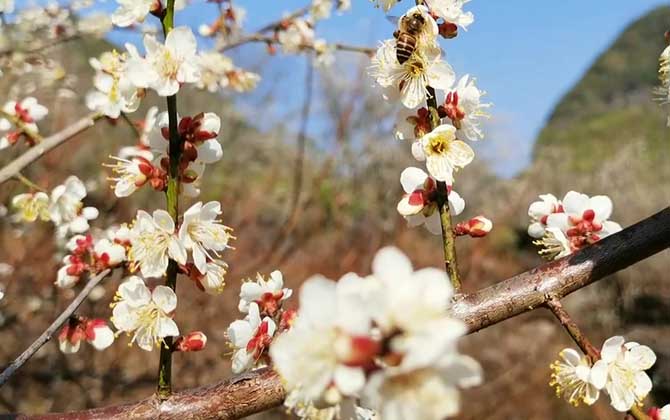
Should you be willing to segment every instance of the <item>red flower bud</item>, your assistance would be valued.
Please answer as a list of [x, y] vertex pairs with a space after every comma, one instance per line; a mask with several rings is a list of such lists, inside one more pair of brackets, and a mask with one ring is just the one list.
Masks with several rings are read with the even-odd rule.
[[179, 337], [174, 344], [174, 351], [187, 352], [191, 352], [200, 351], [204, 349], [206, 345], [207, 341], [207, 337], [203, 332], [199, 331], [195, 331], [183, 336]]

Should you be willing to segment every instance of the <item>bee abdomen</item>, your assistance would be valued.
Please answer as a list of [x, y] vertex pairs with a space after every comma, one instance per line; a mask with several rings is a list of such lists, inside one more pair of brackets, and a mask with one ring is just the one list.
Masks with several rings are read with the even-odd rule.
[[401, 33], [398, 37], [396, 45], [396, 56], [400, 64], [405, 63], [412, 55], [416, 48], [416, 39], [412, 36], [405, 33]]

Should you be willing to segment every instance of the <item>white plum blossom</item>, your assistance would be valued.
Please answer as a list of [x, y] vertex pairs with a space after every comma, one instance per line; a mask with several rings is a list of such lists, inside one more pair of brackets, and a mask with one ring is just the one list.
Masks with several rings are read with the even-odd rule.
[[[441, 234], [442, 229], [437, 202], [438, 191], [437, 186], [437, 181], [422, 170], [414, 167], [408, 167], [401, 173], [400, 180], [403, 189], [406, 193], [397, 205], [397, 211], [407, 220], [409, 227], [424, 225], [428, 231], [436, 235]], [[450, 213], [455, 216], [461, 214], [465, 207], [465, 202], [457, 192], [450, 190], [448, 198]]]
[[656, 361], [656, 355], [649, 347], [633, 342], [626, 342], [622, 336], [614, 336], [605, 341], [601, 350], [601, 359], [607, 366], [607, 380], [606, 389], [614, 409], [621, 412], [629, 411], [634, 405], [640, 405], [652, 389], [652, 383], [645, 371], [652, 367]]
[[104, 238], [95, 242], [93, 250], [96, 257], [98, 259], [107, 267], [115, 267], [126, 261], [126, 248], [122, 245], [111, 241], [108, 239]]
[[66, 179], [64, 184], [58, 186], [52, 190], [49, 209], [50, 218], [58, 228], [58, 235], [63, 238], [69, 233], [82, 233], [88, 231], [89, 227], [89, 221], [97, 218], [99, 213], [95, 207], [84, 207], [82, 201], [86, 197], [87, 193], [84, 183], [75, 176], [71, 176]]
[[559, 353], [560, 359], [554, 362], [550, 365], [552, 372], [550, 385], [554, 387], [557, 396], [562, 397], [571, 404], [576, 406], [583, 402], [588, 405], [594, 404], [599, 397], [601, 390], [605, 388], [607, 377], [607, 363], [601, 360], [592, 365], [588, 358], [573, 349], [567, 348]]
[[112, 22], [116, 25], [122, 27], [130, 26], [134, 24], [143, 22], [147, 14], [154, 8], [156, 1], [154, 0], [116, 0], [119, 6], [112, 15]]
[[314, 30], [308, 22], [302, 19], [298, 18], [290, 21], [288, 27], [278, 32], [277, 37], [278, 41], [282, 47], [282, 50], [287, 54], [294, 54], [299, 52], [305, 46], [312, 45], [314, 38]]
[[371, 0], [375, 5], [376, 7], [380, 7], [382, 8], [384, 12], [388, 12], [391, 8], [397, 4], [400, 0]]
[[229, 339], [234, 349], [232, 360], [232, 369], [234, 373], [240, 373], [249, 370], [257, 365], [270, 344], [277, 328], [275, 322], [269, 317], [265, 317], [261, 319], [258, 304], [252, 303], [249, 308], [248, 313], [244, 320], [237, 320], [230, 324], [227, 333]]
[[439, 420], [457, 413], [461, 404], [458, 389], [478, 385], [482, 379], [481, 366], [472, 358], [459, 354], [456, 349], [457, 340], [466, 332], [465, 324], [445, 314], [453, 292], [446, 274], [438, 269], [430, 268], [414, 271], [408, 258], [396, 248], [388, 247], [379, 251], [373, 262], [373, 277], [379, 283], [372, 317], [383, 334], [391, 335], [389, 346], [392, 352], [402, 356], [399, 360], [388, 364], [386, 368], [373, 373], [362, 395], [363, 406], [373, 409], [384, 419], [408, 420], [414, 418]]
[[445, 273], [433, 268], [414, 271], [407, 257], [395, 248], [386, 248], [379, 251], [373, 262], [373, 274], [365, 279], [350, 272], [335, 283], [321, 276], [314, 276], [304, 283], [300, 292], [300, 306], [297, 317], [289, 330], [276, 337], [270, 349], [270, 354], [292, 400], [303, 407], [334, 407], [360, 397], [362, 406], [376, 411], [382, 419], [410, 420], [415, 418], [438, 420], [457, 413], [460, 405], [458, 389], [481, 383], [481, 368], [475, 360], [456, 352], [457, 340], [467, 331], [463, 322], [449, 317], [446, 310], [454, 293]]
[[133, 157], [129, 159], [124, 159], [119, 157], [111, 156], [115, 163], [106, 165], [111, 168], [115, 176], [107, 179], [114, 183], [113, 188], [114, 194], [120, 198], [130, 196], [147, 182], [154, 169], [150, 162], [144, 158], [139, 156]]
[[[119, 6], [112, 15], [112, 22], [119, 27], [127, 27], [137, 23], [142, 23], [145, 19], [147, 14], [165, 7], [167, 3], [166, 0], [116, 0]], [[179, 10], [184, 8], [186, 4], [186, 0], [175, 0], [175, 10]]]
[[152, 351], [155, 346], [159, 346], [164, 342], [164, 338], [170, 336], [179, 336], [179, 329], [171, 316], [177, 305], [177, 296], [171, 288], [160, 285], [155, 287], [152, 291], [147, 287], [142, 279], [133, 275], [120, 285], [114, 299], [112, 322], [118, 331], [132, 334], [131, 344], [137, 342], [140, 348], [146, 351]]
[[433, 13], [447, 22], [455, 24], [465, 29], [474, 22], [474, 15], [470, 12], [463, 12], [463, 5], [471, 0], [428, 0], [427, 3]]
[[234, 69], [233, 61], [228, 57], [220, 53], [213, 51], [209, 51], [201, 54], [200, 59], [201, 76], [197, 83], [197, 87], [201, 89], [206, 89], [211, 92], [216, 92], [219, 88], [228, 86], [228, 80], [227, 73]]
[[247, 281], [242, 284], [240, 294], [240, 302], [238, 307], [239, 311], [244, 313], [248, 312], [251, 304], [254, 303], [258, 304], [263, 312], [272, 315], [281, 307], [282, 302], [286, 300], [292, 296], [292, 290], [288, 288], [284, 288], [283, 275], [279, 270], [275, 270], [270, 274], [269, 278], [265, 278], [259, 273], [254, 281]]
[[206, 274], [198, 273], [195, 276], [197, 283], [206, 293], [214, 295], [222, 293], [225, 286], [225, 277], [228, 267], [227, 263], [221, 260], [213, 260], [208, 262], [207, 263], [207, 267]]
[[531, 237], [540, 238], [533, 243], [544, 248], [539, 254], [551, 259], [558, 258], [568, 255], [621, 230], [621, 226], [615, 222], [608, 220], [612, 212], [612, 202], [610, 198], [602, 195], [592, 197], [570, 190], [561, 201], [551, 194], [540, 195], [541, 201], [537, 201], [531, 204], [528, 211], [531, 221], [527, 231]]
[[12, 206], [18, 210], [17, 218], [25, 222], [35, 222], [38, 218], [43, 221], [49, 221], [51, 217], [48, 210], [49, 206], [49, 196], [43, 192], [38, 192], [34, 193], [25, 193], [14, 196], [12, 200]]
[[331, 14], [333, 7], [333, 0], [313, 0], [310, 9], [310, 13], [311, 17], [315, 20], [320, 20], [329, 18]]
[[78, 257], [71, 255], [67, 255], [62, 261], [64, 265], [58, 270], [56, 280], [54, 283], [57, 287], [63, 289], [70, 288], [76, 284], [80, 279], [81, 274], [86, 267]]
[[100, 112], [110, 118], [115, 119], [119, 117], [122, 112], [126, 113], [136, 111], [140, 104], [140, 96], [136, 87], [132, 85], [127, 77], [119, 78], [115, 78], [111, 75], [103, 73], [97, 73], [94, 78], [94, 87], [98, 90], [93, 90], [86, 95], [86, 105], [90, 110]]
[[474, 151], [464, 142], [456, 138], [456, 128], [452, 125], [448, 124], [444, 124], [437, 127], [412, 144], [412, 152], [415, 158], [420, 161], [426, 161], [426, 166], [429, 172], [436, 180], [445, 182], [449, 185], [452, 185], [454, 180], [454, 172], [468, 165], [474, 159]]
[[80, 320], [75, 318], [69, 321], [63, 328], [58, 336], [59, 344], [59, 348], [63, 353], [68, 354], [76, 353], [79, 350], [82, 339], [90, 344], [97, 350], [103, 350], [111, 345], [114, 340], [114, 333], [109, 327], [106, 320], [102, 319]]
[[486, 94], [475, 86], [475, 79], [466, 74], [457, 83], [446, 95], [445, 102], [442, 109], [445, 113], [452, 123], [465, 138], [471, 141], [475, 141], [485, 138], [480, 125], [481, 118], [489, 116], [483, 111], [490, 107], [491, 103], [482, 103], [481, 98]]
[[260, 75], [235, 67], [231, 59], [217, 52], [204, 52], [200, 57], [201, 76], [197, 83], [197, 87], [201, 89], [206, 89], [211, 92], [215, 92], [220, 88], [230, 88], [240, 93], [249, 91], [254, 89], [260, 79]]
[[549, 260], [556, 260], [567, 256], [571, 254], [576, 250], [561, 229], [554, 227], [549, 227], [545, 229], [544, 236], [533, 243], [543, 248], [539, 252], [540, 255]]
[[115, 119], [119, 117], [122, 112], [127, 113], [136, 111], [144, 94], [143, 90], [136, 87], [131, 83], [127, 75], [127, 63], [128, 55], [119, 53], [115, 51], [101, 53], [100, 58], [90, 58], [89, 63], [95, 69], [94, 84], [95, 90], [90, 91], [86, 96], [86, 105], [91, 110], [103, 113], [107, 117]]
[[220, 203], [212, 201], [205, 204], [201, 202], [196, 203], [192, 206], [184, 213], [182, 222], [179, 232], [179, 240], [185, 248], [191, 251], [195, 266], [201, 274], [207, 274], [208, 270], [207, 261], [218, 257], [219, 252], [229, 248], [229, 242], [231, 238], [230, 232], [230, 228], [222, 224], [218, 218], [222, 213]]
[[544, 194], [539, 196], [540, 200], [531, 203], [528, 210], [528, 214], [531, 219], [531, 223], [528, 228], [528, 235], [534, 238], [542, 238], [545, 234], [547, 226], [547, 222], [549, 215], [562, 211], [562, 206], [559, 200], [552, 194]]
[[612, 213], [613, 207], [611, 199], [607, 196], [602, 195], [590, 197], [584, 194], [573, 191], [569, 191], [565, 196], [561, 202], [563, 211], [552, 214], [548, 216], [547, 225], [557, 227], [564, 231], [567, 236], [587, 236], [589, 240], [594, 242], [621, 230], [621, 226], [618, 223], [608, 220]]
[[161, 96], [171, 96], [178, 92], [181, 84], [188, 83], [196, 83], [200, 77], [200, 70], [198, 65], [197, 48], [197, 42], [190, 28], [184, 26], [175, 28], [168, 33], [164, 44], [159, 43], [154, 36], [148, 35], [144, 36], [144, 45], [146, 52], [146, 57], [141, 57], [133, 45], [125, 44], [130, 56], [127, 63], [127, 71], [130, 82], [140, 88], [152, 88]]
[[288, 391], [296, 391], [296, 398], [301, 401], [324, 402], [328, 405], [336, 405], [343, 396], [353, 396], [360, 392], [365, 384], [365, 372], [363, 368], [372, 358], [376, 352], [377, 344], [370, 336], [371, 321], [364, 300], [357, 290], [364, 286], [364, 281], [355, 274], [347, 274], [336, 283], [321, 276], [315, 276], [307, 280], [302, 286], [300, 293], [300, 307], [298, 316], [291, 329], [276, 337], [270, 349], [270, 353], [276, 369], [282, 378]]
[[[0, 150], [8, 147], [16, 143], [24, 132], [24, 130], [28, 130], [32, 134], [40, 133], [36, 122], [45, 118], [48, 113], [48, 109], [39, 103], [35, 97], [27, 97], [19, 102], [15, 101], [7, 101], [2, 108], [2, 115], [0, 115], [0, 132], [10, 132], [3, 134], [0, 138]], [[12, 127], [17, 122], [21, 124], [22, 128], [17, 127], [14, 131], [10, 131]]]
[[381, 87], [386, 88], [392, 93], [388, 95], [395, 95], [399, 93], [401, 101], [405, 107], [413, 109], [417, 107], [426, 100], [427, 89], [428, 85], [439, 90], [448, 90], [453, 84], [455, 80], [455, 74], [450, 65], [441, 59], [439, 47], [427, 47], [417, 51], [404, 63], [400, 64], [396, 56], [396, 40], [387, 40], [382, 43], [374, 57], [369, 71], [371, 75]]
[[153, 212], [153, 216], [142, 210], [139, 210], [131, 230], [130, 240], [131, 246], [128, 257], [134, 270], [138, 265], [143, 277], [160, 277], [164, 275], [168, 267], [169, 257], [181, 264], [185, 264], [187, 257], [186, 248], [176, 235], [174, 220], [165, 210], [157, 210]]

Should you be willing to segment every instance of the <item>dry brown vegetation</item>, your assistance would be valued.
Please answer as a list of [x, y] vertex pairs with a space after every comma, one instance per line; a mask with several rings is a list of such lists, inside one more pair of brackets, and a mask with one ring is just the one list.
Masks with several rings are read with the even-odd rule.
[[[372, 256], [382, 245], [395, 244], [409, 254], [417, 267], [441, 265], [440, 240], [421, 229], [409, 230], [394, 208], [400, 195], [399, 172], [412, 162], [407, 144], [396, 143], [389, 134], [392, 110], [382, 107], [364, 79], [344, 86], [327, 74], [320, 75], [318, 87], [323, 102], [318, 110], [327, 114], [332, 134], [318, 144], [307, 137], [303, 180], [296, 183], [296, 134], [282, 127], [261, 133], [227, 101], [215, 96], [191, 93], [180, 96], [180, 112], [193, 114], [206, 109], [221, 114], [225, 159], [210, 167], [201, 199], [218, 200], [223, 204], [225, 222], [236, 230], [235, 250], [224, 255], [231, 268], [225, 293], [218, 298], [203, 294], [186, 278], [179, 279], [180, 306], [175, 318], [183, 330], [202, 329], [210, 339], [203, 353], [176, 355], [174, 381], [178, 389], [209, 383], [230, 375], [224, 332], [237, 315], [237, 295], [242, 279], [257, 272], [266, 273], [278, 267], [293, 289], [314, 272], [336, 278], [349, 271], [368, 274]], [[645, 137], [629, 137], [594, 168], [575, 173], [573, 161], [560, 146], [546, 146], [528, 171], [511, 180], [497, 180], [482, 163], [464, 169], [456, 187], [469, 203], [463, 218], [483, 213], [492, 218], [496, 227], [490, 236], [482, 240], [460, 239], [457, 247], [466, 291], [473, 291], [541, 263], [525, 234], [527, 205], [540, 193], [551, 191], [560, 196], [572, 188], [590, 194], [610, 194], [615, 204], [614, 219], [626, 226], [666, 206], [670, 199], [670, 159], [667, 146], [649, 155]], [[562, 347], [573, 345], [548, 312], [535, 311], [463, 339], [463, 351], [483, 362], [487, 383], [465, 395], [463, 419], [619, 419], [603, 399], [594, 407], [575, 410], [554, 397], [549, 385], [549, 364]], [[127, 347], [123, 336], [109, 349], [101, 354], [86, 346], [75, 356], [61, 355], [55, 343], [48, 343], [0, 392], [0, 410], [30, 413], [73, 410], [141, 398], [154, 392], [158, 355]], [[642, 341], [655, 349], [660, 359], [652, 374], [659, 403], [670, 400], [670, 356], [668, 339], [670, 287], [666, 286], [670, 262], [667, 252], [567, 298], [567, 306], [596, 344], [615, 333]], [[11, 277], [0, 279], [6, 286], [6, 297], [0, 304], [0, 362], [10, 361], [44, 329], [74, 295], [72, 291], [59, 291], [52, 285], [58, 265], [52, 232], [47, 225], [17, 226], [6, 217], [0, 220], [0, 260], [17, 268]], [[161, 195], [146, 190], [120, 201], [111, 194], [99, 166], [106, 156], [134, 140], [132, 132], [123, 122], [103, 122], [42, 159], [24, 174], [45, 188], [51, 188], [73, 173], [97, 186], [87, 200], [102, 210], [96, 227], [130, 220], [138, 208], [152, 209], [163, 205]], [[77, 98], [64, 98], [51, 89], [40, 89], [36, 93], [52, 112], [42, 132], [50, 133], [74, 120], [84, 112]], [[118, 274], [104, 282], [105, 296], [96, 301], [90, 300], [79, 309], [82, 314], [109, 316], [108, 304], [121, 278]], [[85, 62], [65, 61], [68, 72], [79, 75], [70, 87], [80, 94], [91, 78]], [[23, 190], [19, 183], [9, 183], [0, 188], [0, 203]], [[88, 55], [95, 55], [100, 45], [83, 45]], [[0, 165], [9, 161], [16, 150], [0, 156]], [[295, 206], [296, 185], [301, 186]], [[281, 417], [280, 412], [263, 417]]]

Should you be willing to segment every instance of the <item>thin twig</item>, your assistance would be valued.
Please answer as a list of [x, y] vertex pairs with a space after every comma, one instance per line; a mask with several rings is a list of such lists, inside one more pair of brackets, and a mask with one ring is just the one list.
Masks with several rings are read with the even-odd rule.
[[127, 124], [133, 131], [137, 137], [139, 139], [142, 135], [136, 124], [135, 124], [125, 112], [121, 112], [121, 114], [120, 114], [123, 119]]
[[19, 172], [19, 173], [16, 174], [14, 178], [32, 190], [42, 192], [46, 192], [46, 190], [33, 182]]
[[[542, 306], [553, 296], [558, 299], [670, 247], [670, 206], [656, 214], [568, 257], [545, 264], [474, 293], [458, 295], [449, 310], [449, 315], [465, 322], [469, 334]], [[78, 412], [40, 416], [18, 416], [20, 420], [56, 419], [65, 420], [98, 419], [128, 419], [131, 413], [134, 420], [142, 420], [155, 418], [181, 420], [186, 418], [211, 419], [239, 419], [281, 405], [285, 396], [279, 376], [266, 368], [231, 378], [221, 382], [177, 393], [165, 401], [159, 401], [154, 397], [138, 402]]]
[[256, 33], [262, 33], [278, 29], [283, 23], [297, 18], [302, 16], [309, 12], [311, 7], [312, 6], [308, 5], [293, 12], [285, 16], [280, 19], [265, 25], [256, 31]]
[[585, 355], [587, 355], [593, 363], [600, 358], [600, 353], [592, 344], [563, 307], [559, 299], [553, 297], [549, 297], [546, 303], [547, 308], [549, 309], [569, 334], [573, 340], [580, 348]]
[[18, 50], [10, 48], [2, 50], [0, 50], [0, 57], [11, 54], [17, 52], [24, 54], [34, 54], [71, 41], [76, 40], [81, 38], [81, 33], [76, 33], [66, 37], [57, 38], [49, 42], [44, 43], [30, 49], [24, 50]]
[[31, 148], [0, 170], [0, 185], [2, 185], [18, 173], [48, 152], [90, 127], [94, 125], [95, 121], [102, 116], [95, 113], [87, 116], [60, 131], [46, 138], [39, 144]]
[[40, 336], [18, 357], [0, 374], [0, 387], [5, 384], [10, 377], [26, 362], [46, 343], [47, 343], [61, 326], [65, 323], [81, 304], [89, 294], [105, 277], [111, 273], [111, 269], [107, 269], [91, 278], [86, 285], [72, 302]]
[[[249, 34], [223, 46], [218, 50], [221, 52], [236, 48], [247, 43], [264, 43], [273, 45], [281, 43], [273, 36], [264, 35], [260, 33]], [[342, 51], [362, 53], [370, 56], [374, 55], [376, 48], [349, 45], [340, 43], [329, 44], [329, 46], [337, 50]], [[316, 50], [316, 46], [313, 43], [309, 44], [302, 44], [300, 47], [305, 50]]]

